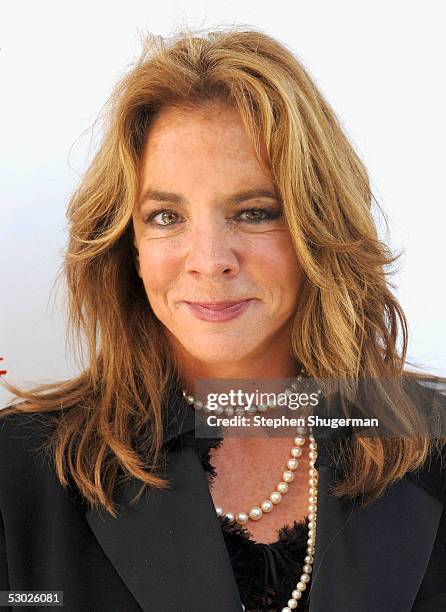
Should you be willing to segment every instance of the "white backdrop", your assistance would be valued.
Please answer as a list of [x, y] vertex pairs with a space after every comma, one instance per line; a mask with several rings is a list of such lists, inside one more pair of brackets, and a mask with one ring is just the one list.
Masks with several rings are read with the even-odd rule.
[[[208, 27], [243, 23], [260, 27], [292, 48], [303, 62], [334, 109], [369, 170], [374, 192], [389, 217], [393, 248], [406, 250], [395, 279], [397, 292], [409, 320], [411, 336], [409, 358], [430, 371], [446, 374], [444, 251], [445, 198], [444, 193], [445, 92], [444, 79], [445, 40], [443, 34], [442, 3], [395, 0], [354, 1], [286, 0], [275, 2], [258, 0], [222, 2], [184, 1], [106, 3], [102, 2], [2, 1], [0, 12], [0, 182], [0, 357], [0, 369], [8, 370], [7, 379], [25, 386], [67, 377], [77, 372], [79, 367], [64, 346], [63, 294], [50, 293], [66, 239], [65, 212], [67, 201], [87, 163], [90, 144], [89, 129], [115, 82], [140, 49], [140, 32], [149, 31], [166, 36], [181, 25]], [[0, 388], [0, 404], [4, 406], [9, 396]]]

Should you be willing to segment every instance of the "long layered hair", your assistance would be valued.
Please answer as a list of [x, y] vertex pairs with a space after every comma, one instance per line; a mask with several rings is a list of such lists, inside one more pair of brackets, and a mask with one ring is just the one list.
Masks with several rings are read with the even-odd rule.
[[[314, 379], [374, 377], [386, 379], [423, 378], [423, 374], [405, 373], [408, 330], [404, 313], [389, 287], [388, 275], [395, 258], [378, 236], [372, 213], [373, 198], [366, 169], [345, 134], [334, 113], [297, 57], [282, 43], [255, 28], [234, 28], [204, 33], [186, 29], [169, 38], [147, 36], [141, 56], [117, 84], [103, 111], [103, 136], [99, 148], [70, 201], [67, 213], [69, 238], [60, 274], [67, 286], [68, 330], [81, 354], [87, 346], [87, 367], [75, 378], [26, 390], [4, 382], [17, 398], [0, 414], [57, 412], [57, 425], [48, 443], [61, 484], [66, 486], [71, 478], [90, 505], [100, 505], [116, 516], [113, 494], [119, 475], [138, 478], [144, 486], [165, 487], [169, 484], [155, 473], [161, 453], [163, 431], [162, 410], [164, 393], [173, 380], [179, 380], [179, 372], [162, 327], [151, 308], [136, 269], [131, 217], [138, 191], [141, 156], [147, 131], [153, 118], [168, 105], [203, 107], [218, 100], [237, 109], [261, 163], [261, 145], [266, 149], [269, 167], [279, 192], [298, 260], [305, 274], [305, 289], [292, 326], [292, 347], [296, 359]], [[373, 501], [391, 484], [422, 464], [434, 443], [429, 437], [392, 439], [357, 437], [344, 451], [345, 474], [333, 494], [352, 497], [361, 493], [364, 505]], [[420, 417], [415, 404], [401, 390], [401, 396], [383, 397], [396, 422], [416, 422]], [[144, 430], [143, 446], [134, 445]]]

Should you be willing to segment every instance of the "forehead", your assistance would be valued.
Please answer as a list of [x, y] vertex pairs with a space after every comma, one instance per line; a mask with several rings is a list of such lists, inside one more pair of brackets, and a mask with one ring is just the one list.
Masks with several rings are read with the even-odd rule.
[[[186, 161], [191, 152], [195, 155], [202, 152], [203, 157], [210, 154], [214, 157], [219, 156], [238, 158], [238, 162], [243, 158], [251, 161], [253, 157], [258, 161], [254, 146], [249, 134], [245, 129], [241, 116], [237, 109], [222, 102], [216, 101], [199, 106], [183, 105], [169, 106], [162, 108], [153, 119], [148, 129], [145, 140], [143, 155], [145, 164], [149, 156], [151, 160], [158, 156], [178, 157], [184, 154]], [[260, 138], [260, 160], [264, 170], [269, 168], [265, 147]]]

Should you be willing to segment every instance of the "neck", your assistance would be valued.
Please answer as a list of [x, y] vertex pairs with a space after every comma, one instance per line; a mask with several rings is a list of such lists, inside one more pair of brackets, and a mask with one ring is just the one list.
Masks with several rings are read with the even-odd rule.
[[290, 351], [272, 355], [266, 351], [239, 361], [225, 362], [204, 362], [187, 353], [177, 354], [177, 361], [180, 365], [180, 372], [182, 388], [192, 394], [197, 379], [230, 378], [263, 380], [261, 379], [291, 378], [295, 377], [300, 369], [300, 365]]

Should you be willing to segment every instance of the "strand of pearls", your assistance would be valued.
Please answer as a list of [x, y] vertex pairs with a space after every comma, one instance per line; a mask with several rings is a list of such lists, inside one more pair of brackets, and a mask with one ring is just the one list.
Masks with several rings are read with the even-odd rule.
[[[193, 407], [197, 412], [201, 410], [206, 413], [212, 413], [218, 415], [224, 414], [229, 417], [236, 415], [252, 414], [265, 412], [269, 409], [279, 408], [283, 407], [274, 400], [269, 401], [255, 406], [254, 404], [247, 409], [242, 406], [235, 407], [231, 406], [218, 406], [211, 409], [205, 404], [201, 400], [195, 399], [192, 395], [188, 395], [184, 389], [183, 391], [183, 396], [186, 402]], [[290, 384], [283, 392], [285, 395], [289, 395], [297, 391], [305, 373], [305, 369], [302, 367], [297, 377], [295, 378], [296, 382]]]
[[294, 478], [294, 472], [297, 468], [299, 464], [298, 458], [302, 455], [302, 448], [305, 443], [305, 438], [301, 435], [294, 437], [294, 444], [290, 451], [291, 456], [286, 463], [286, 469], [282, 474], [282, 479], [277, 485], [275, 490], [259, 506], [255, 505], [248, 512], [242, 511], [237, 513], [229, 512], [225, 512], [221, 506], [215, 506], [217, 517], [226, 517], [229, 521], [229, 525], [235, 522], [240, 525], [246, 524], [248, 520], [257, 521], [261, 519], [265, 513], [270, 513], [282, 500], [282, 496], [288, 492], [289, 488], [289, 484], [293, 482]]
[[[282, 608], [281, 612], [290, 612], [298, 607], [298, 603], [307, 587], [311, 579], [312, 566], [313, 566], [316, 541], [317, 507], [318, 485], [318, 473], [315, 467], [315, 463], [317, 459], [317, 444], [311, 432], [309, 435], [309, 474], [308, 523], [308, 535], [306, 552], [302, 572], [289, 600], [287, 601], [287, 605]], [[243, 604], [241, 609], [246, 610]]]
[[298, 602], [310, 581], [316, 543], [317, 506], [318, 486], [318, 472], [315, 467], [315, 463], [317, 459], [317, 444], [310, 428], [309, 441], [309, 480], [308, 517], [309, 521], [308, 525], [307, 554], [304, 559], [304, 564], [302, 568], [302, 572], [294, 590], [292, 592], [291, 597], [288, 601], [286, 606], [282, 608], [282, 612], [290, 612], [298, 607]]

